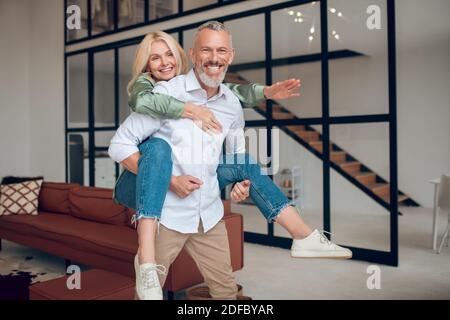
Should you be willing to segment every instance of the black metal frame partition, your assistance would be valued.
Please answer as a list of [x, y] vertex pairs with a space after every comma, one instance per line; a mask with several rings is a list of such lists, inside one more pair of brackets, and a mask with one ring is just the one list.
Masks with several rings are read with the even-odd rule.
[[[87, 36], [85, 37], [69, 41], [67, 39], [67, 32], [65, 32], [65, 44], [69, 45], [117, 33], [141, 27], [147, 25], [154, 24], [173, 19], [178, 18], [197, 13], [240, 2], [244, 1], [246, 0], [218, 0], [214, 3], [188, 10], [183, 10], [183, 0], [178, 0], [178, 12], [159, 18], [151, 20], [149, 18], [149, 5], [151, 0], [144, 0], [144, 20], [141, 22], [123, 27], [119, 27], [118, 22], [119, 11], [118, 8], [118, 0], [112, 0], [114, 13], [113, 30], [107, 31], [94, 35], [92, 35], [92, 25], [91, 4], [92, 0], [86, 0], [87, 4]], [[65, 5], [64, 8], [68, 8], [68, 0], [64, 0]], [[65, 14], [64, 26], [67, 18], [66, 13]]]
[[[314, 118], [301, 118], [282, 120], [272, 119], [272, 101], [267, 102], [267, 120], [246, 121], [246, 127], [255, 127], [264, 126], [268, 129], [267, 146], [268, 157], [271, 157], [271, 129], [275, 126], [298, 125], [321, 125], [323, 142], [323, 227], [325, 231], [331, 231], [330, 214], [331, 210], [330, 201], [330, 125], [339, 124], [372, 123], [387, 123], [389, 127], [390, 200], [390, 252], [354, 247], [349, 247], [353, 252], [353, 259], [362, 260], [383, 264], [398, 266], [398, 238], [397, 167], [397, 143], [396, 94], [396, 50], [395, 27], [395, 0], [387, 0], [388, 75], [389, 113], [385, 114], [345, 116], [330, 116], [329, 105], [329, 66], [328, 37], [327, 0], [320, 0], [321, 32], [321, 52], [320, 56], [322, 81], [322, 117]], [[76, 51], [65, 54], [65, 67], [69, 57], [81, 53], [88, 53], [89, 105], [89, 128], [68, 128], [67, 111], [67, 67], [65, 72], [66, 92], [65, 118], [66, 128], [66, 180], [68, 180], [67, 147], [67, 137], [70, 132], [88, 132], [90, 149], [89, 155], [90, 171], [90, 186], [95, 185], [94, 172], [95, 151], [104, 150], [104, 148], [95, 148], [95, 141], [94, 132], [101, 130], [116, 130], [119, 124], [118, 103], [119, 82], [118, 78], [119, 48], [139, 43], [144, 36], [138, 37]], [[94, 53], [114, 49], [115, 63], [115, 127], [94, 128], [93, 89]], [[271, 40], [271, 12], [277, 10], [311, 2], [311, 0], [295, 0], [255, 9], [217, 18], [221, 22], [246, 17], [258, 14], [264, 14], [266, 47], [265, 60], [266, 80], [267, 84], [272, 84], [272, 70], [273, 66]], [[288, 248], [291, 244], [291, 239], [274, 235], [273, 224], [267, 223], [268, 234], [245, 232], [245, 242]], [[165, 31], [169, 33], [178, 33], [181, 45], [183, 45], [183, 31], [195, 28], [204, 21], [174, 28]], [[116, 176], [118, 176], [118, 168], [116, 164]]]

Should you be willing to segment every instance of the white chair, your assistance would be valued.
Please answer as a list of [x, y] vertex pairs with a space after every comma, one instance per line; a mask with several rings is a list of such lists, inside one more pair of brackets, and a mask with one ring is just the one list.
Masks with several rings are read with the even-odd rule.
[[447, 240], [447, 245], [448, 247], [450, 224], [450, 176], [446, 175], [442, 175], [441, 178], [439, 189], [438, 202], [438, 206], [440, 210], [447, 212], [448, 216], [448, 222], [445, 233], [444, 234], [441, 241], [439, 248], [437, 252], [439, 254], [441, 251], [445, 240]]

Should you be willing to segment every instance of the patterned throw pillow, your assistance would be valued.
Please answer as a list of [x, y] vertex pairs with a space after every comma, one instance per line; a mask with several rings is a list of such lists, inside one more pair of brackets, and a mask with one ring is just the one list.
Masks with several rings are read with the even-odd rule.
[[22, 214], [37, 215], [38, 213], [38, 200], [39, 194], [43, 180], [33, 180], [15, 183], [5, 185], [1, 185], [0, 196], [0, 215]]

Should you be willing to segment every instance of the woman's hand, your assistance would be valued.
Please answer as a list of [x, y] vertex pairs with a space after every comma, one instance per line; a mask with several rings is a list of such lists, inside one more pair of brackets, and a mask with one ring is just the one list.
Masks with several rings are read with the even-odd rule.
[[185, 103], [184, 110], [182, 117], [192, 119], [196, 124], [199, 127], [206, 132], [212, 132], [218, 134], [222, 132], [222, 126], [216, 118], [211, 110], [204, 106], [200, 106], [192, 103]]
[[266, 86], [263, 91], [266, 99], [278, 100], [287, 99], [300, 96], [300, 94], [296, 91], [301, 85], [301, 81], [298, 79], [291, 79], [278, 82], [270, 86]]
[[249, 196], [250, 184], [252, 183], [248, 180], [244, 180], [244, 181], [236, 183], [233, 188], [230, 194], [231, 199], [236, 202], [239, 202], [244, 200], [248, 198]]
[[184, 175], [186, 176], [172, 176], [170, 183], [169, 189], [176, 194], [181, 198], [185, 198], [191, 194], [194, 191], [200, 188], [200, 187], [203, 183], [201, 180], [195, 177], [188, 175]]

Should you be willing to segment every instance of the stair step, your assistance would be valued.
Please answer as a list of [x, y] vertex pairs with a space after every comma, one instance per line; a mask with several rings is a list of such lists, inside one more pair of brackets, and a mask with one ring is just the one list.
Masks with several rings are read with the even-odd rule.
[[286, 119], [291, 119], [295, 118], [295, 115], [291, 114], [293, 113], [285, 112], [277, 112], [273, 111], [272, 114], [272, 118], [277, 120]]
[[[286, 112], [288, 111], [281, 106], [276, 104], [274, 105], [272, 105], [272, 111], [273, 113], [278, 112], [284, 112], [286, 113], [291, 114], [290, 112]], [[258, 107], [261, 109], [265, 112], [267, 111], [267, 106], [265, 102]]]
[[235, 84], [249, 84], [249, 82], [248, 81], [237, 78], [232, 78], [234, 79], [226, 80], [224, 81], [227, 82]]
[[[408, 199], [408, 197], [404, 195], [398, 194], [398, 203], [401, 203]], [[390, 196], [388, 193], [388, 195], [381, 197], [386, 203], [390, 204]]]
[[286, 126], [287, 130], [288, 128], [289, 130], [294, 132], [301, 131], [305, 130], [305, 126], [303, 125], [290, 125]]
[[346, 161], [346, 152], [344, 151], [332, 151], [330, 154], [330, 160], [338, 164], [339, 164]]
[[[309, 143], [311, 147], [312, 147], [321, 153], [323, 152], [323, 142], [321, 141], [310, 141]], [[330, 152], [332, 152], [332, 148], [333, 148], [332, 144], [330, 142]]]
[[296, 131], [295, 134], [300, 137], [304, 140], [308, 142], [317, 141], [319, 141], [319, 133], [315, 131], [309, 131], [303, 130], [301, 131]]
[[227, 73], [224, 80], [226, 82], [232, 81], [233, 82], [237, 80], [243, 81], [242, 80], [246, 81], [244, 80], [246, 79], [244, 79], [237, 74], [231, 73]]
[[323, 143], [320, 141], [313, 141], [308, 144], [312, 145], [310, 146], [315, 149], [321, 153], [323, 152]]
[[236, 74], [231, 73], [227, 73], [224, 79], [224, 82], [233, 83], [242, 84], [246, 84], [251, 83], [243, 78]]
[[368, 185], [374, 184], [376, 179], [376, 174], [371, 172], [357, 172], [352, 174], [355, 178], [357, 180], [361, 183], [367, 186]]
[[383, 197], [390, 194], [390, 185], [386, 183], [375, 183], [375, 184], [368, 186], [375, 194], [381, 197]]
[[339, 166], [345, 171], [350, 174], [360, 172], [361, 167], [361, 163], [356, 161], [350, 161], [348, 162], [340, 163]]

